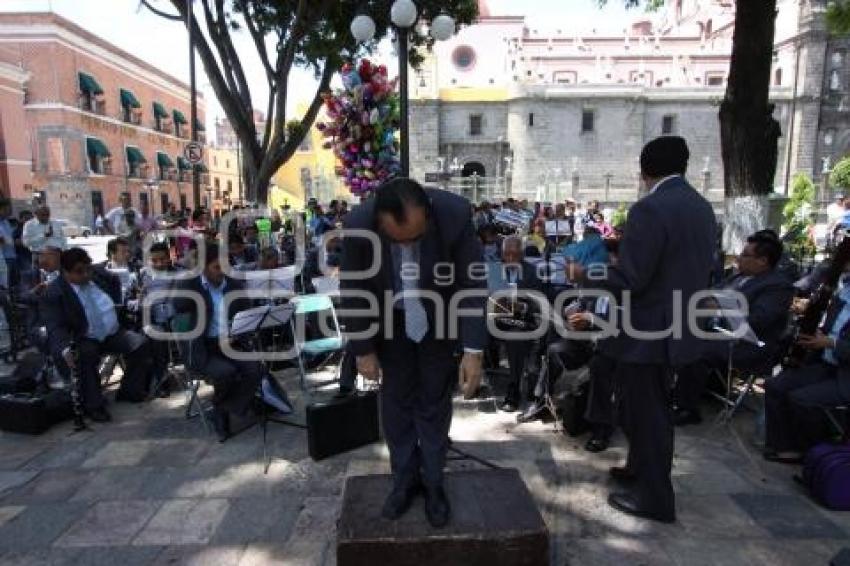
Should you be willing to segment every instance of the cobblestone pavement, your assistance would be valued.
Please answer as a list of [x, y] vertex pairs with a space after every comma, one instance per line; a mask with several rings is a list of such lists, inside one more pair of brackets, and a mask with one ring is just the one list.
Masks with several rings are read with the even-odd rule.
[[[182, 394], [140, 406], [112, 404], [114, 423], [94, 426], [90, 432], [72, 433], [69, 423], [58, 426], [39, 438], [0, 433], [0, 564], [103, 565], [181, 564], [250, 565], [255, 564], [334, 565], [335, 526], [345, 476], [388, 472], [387, 449], [378, 444], [318, 463], [308, 457], [304, 430], [273, 425], [269, 440], [273, 461], [268, 474], [263, 475], [260, 429], [253, 428], [220, 445], [197, 422], [184, 419]], [[598, 456], [583, 451], [584, 438], [573, 439], [553, 430], [553, 424], [516, 425], [512, 415], [497, 413], [494, 400], [457, 401], [452, 439], [465, 450], [500, 465], [518, 468], [535, 498], [551, 533], [553, 564], [597, 565], [602, 564], [700, 565], [705, 564], [824, 564], [850, 541], [850, 514], [831, 513], [813, 504], [791, 479], [796, 468], [763, 462], [750, 444], [751, 412], [740, 415], [733, 428], [705, 424], [678, 431], [674, 473], [679, 522], [664, 526], [619, 514], [604, 504], [609, 488], [606, 469], [624, 456], [623, 438], [617, 435], [614, 448]], [[478, 466], [468, 461], [450, 461], [452, 469]]]

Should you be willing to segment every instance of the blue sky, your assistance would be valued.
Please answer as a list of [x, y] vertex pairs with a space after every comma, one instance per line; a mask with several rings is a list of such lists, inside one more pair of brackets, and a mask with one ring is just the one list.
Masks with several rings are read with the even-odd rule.
[[[174, 76], [188, 83], [189, 70], [188, 41], [185, 30], [180, 24], [164, 20], [139, 7], [139, 0], [1, 0], [0, 11], [44, 11], [51, 9], [121, 48], [134, 54]], [[610, 6], [601, 11], [596, 7], [596, 0], [488, 0], [493, 15], [526, 15], [531, 26], [562, 25], [567, 29], [573, 29], [577, 22], [584, 29], [622, 29], [635, 14], [624, 11], [621, 0], [609, 0]], [[296, 72], [290, 76], [290, 104], [311, 98], [315, 83], [310, 73]], [[199, 87], [206, 93], [208, 122], [212, 123], [215, 116], [223, 114], [213, 95], [199, 62]], [[262, 110], [266, 105], [266, 90], [263, 79], [252, 84], [255, 105]], [[251, 58], [246, 60], [246, 71], [249, 76], [262, 77], [260, 65]], [[252, 50], [250, 39], [242, 36], [237, 42], [237, 50], [250, 54]], [[165, 8], [167, 4], [164, 0], [155, 0]]]

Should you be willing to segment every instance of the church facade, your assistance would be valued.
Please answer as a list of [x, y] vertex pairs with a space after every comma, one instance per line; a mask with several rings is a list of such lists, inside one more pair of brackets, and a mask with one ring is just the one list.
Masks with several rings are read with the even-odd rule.
[[[734, 2], [730, 0], [671, 0], [655, 14], [635, 13], [633, 24], [618, 33], [594, 27], [598, 22], [576, 22], [576, 29], [535, 27], [522, 16], [493, 16], [484, 0], [480, 1], [480, 22], [461, 31], [449, 41], [441, 42], [411, 78], [411, 174], [465, 193], [478, 199], [513, 197], [549, 201], [571, 198], [582, 201], [594, 199], [610, 203], [631, 202], [640, 196], [638, 157], [642, 145], [658, 135], [673, 134], [687, 138], [692, 152], [689, 176], [691, 183], [717, 204], [724, 198], [718, 110], [725, 92], [734, 30]], [[770, 94], [782, 132], [774, 191], [783, 194], [792, 175], [803, 171], [819, 182], [828, 167], [850, 152], [850, 108], [847, 40], [829, 38], [823, 23], [824, 0], [780, 0]]]

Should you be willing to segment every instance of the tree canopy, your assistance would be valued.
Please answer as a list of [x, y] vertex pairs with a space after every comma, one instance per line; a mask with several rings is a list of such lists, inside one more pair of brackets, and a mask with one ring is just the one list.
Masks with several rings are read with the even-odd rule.
[[[392, 29], [390, 19], [391, 0], [194, 0], [193, 32], [196, 39], [196, 48], [214, 92], [241, 143], [249, 198], [265, 202], [270, 178], [295, 152], [312, 125], [321, 107], [321, 94], [328, 90], [331, 79], [344, 62], [373, 51], [377, 45]], [[288, 77], [294, 66], [313, 70], [318, 82], [305, 115], [287, 120], [286, 110], [289, 93]], [[427, 22], [443, 12], [453, 16], [459, 26], [470, 24], [477, 18], [477, 0], [416, 0], [420, 21]], [[270, 94], [268, 100], [256, 100], [246, 75], [244, 61], [249, 56], [257, 57], [262, 65]], [[175, 20], [187, 21], [187, 4], [185, 0], [140, 0], [141, 4], [161, 16]], [[368, 13], [376, 23], [375, 39], [368, 45], [359, 45], [349, 31], [351, 20], [360, 13]], [[410, 34], [410, 58], [414, 65], [422, 60], [422, 50], [431, 46], [432, 39], [421, 27], [415, 27]], [[238, 53], [234, 45], [235, 34], [248, 34], [255, 49], [250, 53]], [[255, 106], [266, 111], [265, 130], [258, 132], [253, 119]]]
[[850, 34], [850, 0], [834, 0], [827, 6], [826, 19], [829, 29], [834, 33], [838, 35], [846, 35]]

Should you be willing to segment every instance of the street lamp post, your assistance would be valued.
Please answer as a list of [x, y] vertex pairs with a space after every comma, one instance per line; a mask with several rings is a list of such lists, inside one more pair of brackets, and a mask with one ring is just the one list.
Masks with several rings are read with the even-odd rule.
[[[189, 37], [190, 75], [190, 118], [191, 138], [193, 142], [198, 142], [197, 122], [198, 124], [197, 93], [195, 61], [195, 45], [193, 11], [193, 0], [186, 0], [187, 10], [187, 25]], [[196, 207], [200, 200], [200, 175], [197, 170], [193, 165], [192, 171], [193, 189], [193, 199]]]
[[[395, 28], [398, 46], [399, 68], [400, 114], [400, 145], [401, 175], [409, 178], [410, 170], [409, 139], [409, 104], [408, 81], [409, 47], [409, 31], [415, 24], [418, 18], [418, 10], [413, 0], [395, 0], [391, 8], [390, 16], [392, 23]], [[359, 42], [363, 43], [373, 40], [375, 32], [375, 21], [367, 14], [360, 14], [352, 20], [350, 28], [353, 37]], [[433, 38], [441, 41], [450, 38], [455, 32], [455, 20], [446, 14], [440, 14], [432, 20], [430, 30]]]

